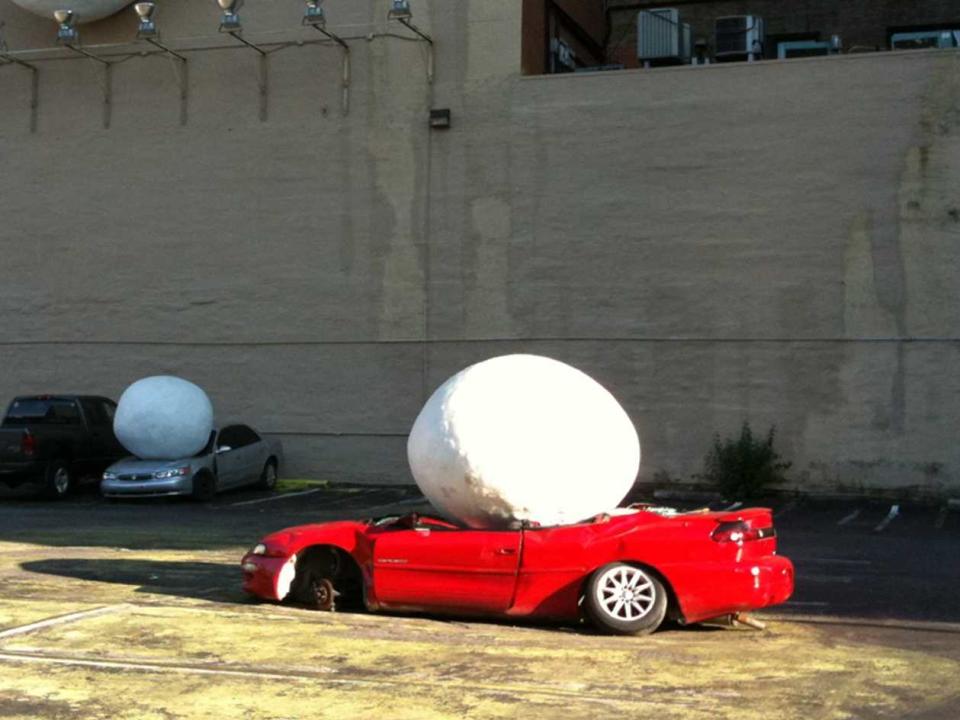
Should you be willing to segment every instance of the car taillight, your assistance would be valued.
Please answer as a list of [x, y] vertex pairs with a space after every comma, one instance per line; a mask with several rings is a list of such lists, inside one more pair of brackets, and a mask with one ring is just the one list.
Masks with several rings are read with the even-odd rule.
[[25, 432], [21, 438], [20, 450], [21, 454], [27, 457], [32, 457], [36, 454], [37, 446], [36, 438], [28, 432]]
[[744, 521], [721, 522], [711, 535], [713, 541], [720, 542], [732, 542], [737, 543], [775, 537], [776, 533], [774, 527], [760, 528], [754, 528]]

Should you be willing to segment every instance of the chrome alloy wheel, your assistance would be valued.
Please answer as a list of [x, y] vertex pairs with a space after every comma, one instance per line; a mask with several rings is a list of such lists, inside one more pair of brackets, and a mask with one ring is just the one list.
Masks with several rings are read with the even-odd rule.
[[69, 472], [66, 467], [60, 466], [56, 471], [53, 478], [53, 485], [57, 495], [64, 495], [68, 491], [70, 483], [70, 477]]
[[597, 606], [614, 619], [622, 621], [636, 621], [648, 614], [655, 606], [657, 590], [646, 573], [639, 568], [623, 565], [619, 565], [604, 572], [598, 580], [595, 586]]

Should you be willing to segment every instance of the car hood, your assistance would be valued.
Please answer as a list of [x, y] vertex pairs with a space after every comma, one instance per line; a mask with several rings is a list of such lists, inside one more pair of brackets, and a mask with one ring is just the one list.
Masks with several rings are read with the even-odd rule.
[[110, 466], [107, 471], [119, 474], [140, 474], [181, 467], [189, 465], [197, 465], [203, 462], [202, 458], [184, 458], [172, 460], [144, 460], [134, 457], [129, 457], [121, 460]]

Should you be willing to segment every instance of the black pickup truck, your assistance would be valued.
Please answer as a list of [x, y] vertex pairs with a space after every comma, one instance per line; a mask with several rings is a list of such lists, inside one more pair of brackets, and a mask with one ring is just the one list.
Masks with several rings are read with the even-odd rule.
[[113, 430], [113, 420], [116, 404], [108, 398], [94, 396], [43, 395], [14, 398], [0, 424], [0, 484], [13, 488], [27, 484], [35, 486], [50, 498], [60, 498], [67, 494], [76, 483], [88, 478], [98, 480], [107, 466], [128, 454], [116, 439]]

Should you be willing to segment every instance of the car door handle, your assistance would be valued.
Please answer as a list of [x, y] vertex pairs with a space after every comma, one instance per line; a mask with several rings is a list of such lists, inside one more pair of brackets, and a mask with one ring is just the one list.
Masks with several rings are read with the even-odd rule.
[[496, 555], [502, 555], [507, 556], [516, 554], [516, 548], [500, 548], [496, 550]]

